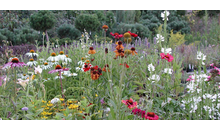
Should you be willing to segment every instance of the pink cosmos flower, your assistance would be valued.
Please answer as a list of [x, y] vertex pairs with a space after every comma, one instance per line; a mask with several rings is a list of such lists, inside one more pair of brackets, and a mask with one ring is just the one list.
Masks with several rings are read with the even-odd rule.
[[153, 112], [147, 112], [146, 116], [145, 114], [145, 119], [154, 120], [158, 120], [159, 118], [160, 117]]
[[168, 53], [167, 54], [166, 56], [164, 53], [160, 53], [161, 58], [167, 60], [169, 62], [170, 62], [174, 59], [173, 56]]
[[115, 39], [119, 39], [119, 38], [123, 37], [123, 34], [114, 33], [114, 34], [111, 32], [110, 31], [110, 35], [114, 36]]
[[2, 69], [4, 69], [8, 67], [9, 66], [11, 66], [11, 68], [16, 67], [21, 67], [26, 66], [28, 65], [23, 62], [19, 62], [18, 58], [13, 58], [11, 61], [11, 62], [6, 63]]
[[128, 106], [129, 109], [136, 108], [137, 108], [137, 102], [133, 102], [133, 99], [131, 97], [130, 99], [124, 100], [122, 100], [122, 104], [123, 103]]
[[52, 70], [48, 72], [49, 74], [53, 73], [58, 72], [68, 71], [70, 69], [68, 68], [63, 68], [59, 65], [58, 64], [55, 68], [55, 70]]

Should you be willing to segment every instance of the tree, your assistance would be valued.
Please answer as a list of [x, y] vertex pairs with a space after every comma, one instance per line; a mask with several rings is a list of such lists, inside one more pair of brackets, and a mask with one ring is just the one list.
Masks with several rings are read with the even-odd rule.
[[30, 26], [34, 29], [38, 31], [45, 31], [47, 40], [47, 42], [49, 41], [48, 37], [47, 30], [52, 28], [55, 25], [56, 19], [54, 15], [51, 11], [47, 10], [41, 10], [36, 13], [32, 15], [31, 14], [30, 21]]
[[98, 16], [95, 14], [82, 14], [78, 16], [77, 17], [75, 23], [75, 27], [82, 32], [84, 31], [85, 28], [87, 32], [94, 31], [96, 31], [101, 25], [98, 19]]

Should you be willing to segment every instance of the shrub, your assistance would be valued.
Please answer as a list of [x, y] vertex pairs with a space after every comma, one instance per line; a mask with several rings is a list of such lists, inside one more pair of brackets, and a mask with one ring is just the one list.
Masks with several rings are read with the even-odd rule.
[[170, 47], [174, 48], [172, 47], [178, 46], [184, 44], [185, 40], [185, 38], [184, 40], [185, 35], [183, 35], [179, 32], [178, 32], [175, 34], [174, 34], [172, 29], [170, 35], [169, 39], [169, 43]]
[[80, 31], [73, 26], [69, 24], [64, 24], [60, 26], [57, 30], [57, 31], [59, 38], [62, 38], [60, 39], [67, 37], [69, 37], [71, 39], [76, 39], [81, 35]]
[[108, 25], [110, 29], [112, 28], [115, 23], [114, 13], [111, 11], [107, 11], [106, 16], [106, 25]]
[[[105, 39], [105, 37], [98, 37], [97, 39], [97, 43], [104, 43]], [[112, 40], [112, 38], [106, 37], [106, 43], [107, 43]], [[95, 40], [94, 39], [94, 41], [95, 41]]]

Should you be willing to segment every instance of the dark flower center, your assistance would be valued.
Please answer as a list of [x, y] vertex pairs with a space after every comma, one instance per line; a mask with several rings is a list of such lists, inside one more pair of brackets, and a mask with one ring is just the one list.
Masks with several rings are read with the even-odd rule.
[[167, 55], [164, 56], [167, 58], [169, 58], [169, 56]]
[[87, 65], [83, 66], [86, 68], [89, 66]]
[[98, 72], [94, 71], [93, 70], [93, 74], [96, 74]]
[[154, 117], [155, 115], [155, 113], [153, 112], [148, 112], [147, 116]]
[[65, 53], [62, 51], [60, 51], [59, 54], [62, 55]]
[[120, 41], [119, 40], [118, 45], [122, 45], [122, 42]]
[[127, 104], [132, 105], [133, 103], [130, 99], [129, 101], [128, 99]]
[[135, 51], [135, 48], [133, 47], [130, 49], [133, 51]]
[[59, 65], [56, 65], [55, 69], [61, 69], [63, 68]]
[[51, 53], [51, 56], [56, 56], [56, 53], [52, 52], [54, 53]]
[[18, 58], [13, 58], [12, 61], [14, 63], [18, 63], [19, 62]]
[[91, 50], [93, 50], [93, 47], [88, 48]]

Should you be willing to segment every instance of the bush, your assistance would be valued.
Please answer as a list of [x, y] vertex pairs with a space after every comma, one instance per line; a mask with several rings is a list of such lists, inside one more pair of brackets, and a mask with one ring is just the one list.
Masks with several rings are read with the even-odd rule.
[[50, 43], [54, 43], [54, 45], [57, 45], [57, 41], [55, 40], [59, 39], [58, 40], [59, 45], [65, 45], [66, 40], [68, 44], [74, 43], [72, 42], [74, 41], [69, 38], [68, 37], [60, 39], [56, 37], [52, 37], [54, 38], [50, 38]]
[[[98, 37], [97, 39], [97, 43], [104, 43], [105, 39], [105, 37]], [[110, 41], [114, 39], [107, 37], [106, 38], [106, 43], [110, 42]], [[95, 40], [94, 39], [94, 41], [95, 41]]]
[[184, 44], [185, 40], [185, 38], [184, 40], [185, 35], [183, 35], [179, 32], [178, 32], [175, 34], [174, 34], [172, 29], [170, 35], [169, 39], [169, 43], [170, 47], [174, 48], [172, 47], [178, 46]]
[[80, 31], [73, 26], [69, 24], [64, 24], [60, 26], [57, 30], [57, 31], [59, 38], [62, 38], [60, 39], [67, 37], [73, 40], [74, 39], [78, 39], [76, 38], [80, 37], [81, 34]]

